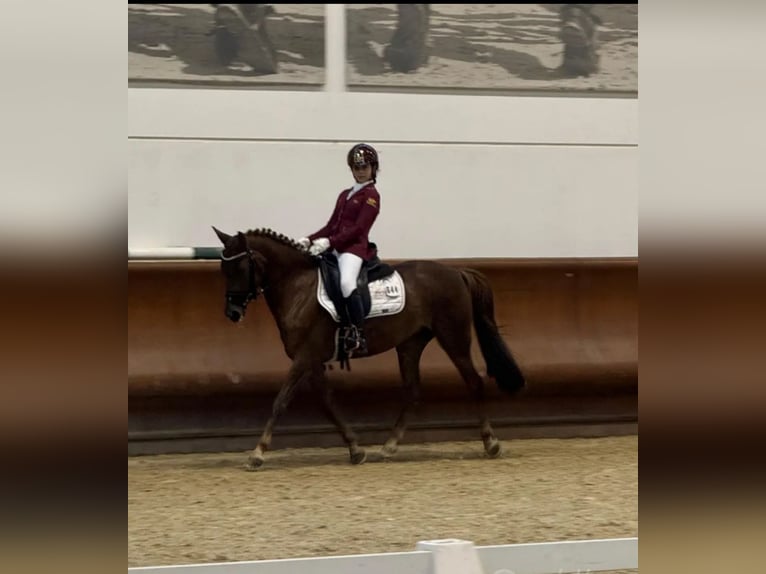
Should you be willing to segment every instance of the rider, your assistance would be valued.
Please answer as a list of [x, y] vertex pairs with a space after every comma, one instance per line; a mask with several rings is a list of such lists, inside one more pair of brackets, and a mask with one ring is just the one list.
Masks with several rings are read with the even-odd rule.
[[313, 255], [318, 255], [332, 248], [337, 256], [340, 275], [340, 285], [350, 320], [354, 327], [349, 351], [353, 350], [355, 355], [363, 355], [367, 353], [367, 342], [363, 332], [364, 312], [362, 299], [357, 289], [357, 281], [363, 262], [372, 259], [377, 255], [375, 246], [369, 242], [369, 232], [379, 213], [380, 205], [380, 197], [375, 185], [379, 165], [378, 154], [371, 145], [360, 143], [353, 146], [347, 154], [347, 162], [355, 181], [353, 186], [342, 191], [337, 199], [333, 213], [326, 225], [316, 232], [298, 241]]

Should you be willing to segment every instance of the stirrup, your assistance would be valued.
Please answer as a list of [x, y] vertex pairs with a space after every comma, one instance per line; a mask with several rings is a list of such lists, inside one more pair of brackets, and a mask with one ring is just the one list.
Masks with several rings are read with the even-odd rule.
[[347, 329], [344, 338], [344, 348], [347, 353], [358, 349], [361, 343], [357, 327], [352, 326]]

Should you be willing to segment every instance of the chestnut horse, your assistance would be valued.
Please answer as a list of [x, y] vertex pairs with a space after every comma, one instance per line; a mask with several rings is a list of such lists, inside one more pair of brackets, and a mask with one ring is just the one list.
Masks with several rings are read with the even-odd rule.
[[[525, 387], [524, 377], [498, 330], [494, 318], [493, 293], [486, 277], [473, 269], [458, 269], [430, 260], [412, 260], [392, 266], [402, 277], [406, 292], [406, 306], [398, 313], [365, 319], [369, 357], [395, 348], [405, 392], [402, 409], [382, 450], [383, 457], [393, 456], [404, 434], [408, 415], [418, 397], [420, 380], [419, 363], [426, 345], [435, 338], [457, 369], [477, 404], [481, 437], [488, 457], [497, 457], [500, 452], [500, 444], [493, 431], [484, 406], [483, 380], [474, 366], [470, 352], [473, 325], [487, 368], [487, 375], [504, 391], [513, 393]], [[287, 355], [293, 361], [288, 376], [273, 404], [273, 410], [257, 445], [249, 455], [247, 468], [253, 470], [261, 466], [277, 419], [286, 409], [297, 388], [309, 385], [321, 395], [323, 408], [348, 445], [351, 463], [359, 464], [367, 459], [353, 431], [343, 419], [331, 397], [324, 367], [335, 356], [335, 336], [338, 325], [333, 318], [317, 301], [318, 257], [312, 256], [292, 239], [268, 229], [255, 230], [228, 235], [213, 227], [222, 244], [221, 269], [226, 281], [225, 315], [233, 321], [243, 320], [249, 302], [262, 293], [275, 320]]]

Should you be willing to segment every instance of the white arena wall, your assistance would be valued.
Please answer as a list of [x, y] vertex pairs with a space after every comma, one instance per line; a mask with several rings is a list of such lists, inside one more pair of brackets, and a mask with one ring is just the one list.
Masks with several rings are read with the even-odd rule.
[[553, 96], [461, 95], [327, 91], [286, 91], [247, 89], [160, 88], [129, 88], [129, 248], [197, 247], [218, 245], [211, 224], [228, 232], [266, 226], [296, 238], [320, 228], [329, 216], [338, 192], [352, 183], [344, 158], [352, 144], [364, 140], [380, 150], [381, 166], [378, 183], [382, 209], [372, 235], [383, 258], [474, 258], [637, 257], [638, 191], [638, 99], [632, 98]]

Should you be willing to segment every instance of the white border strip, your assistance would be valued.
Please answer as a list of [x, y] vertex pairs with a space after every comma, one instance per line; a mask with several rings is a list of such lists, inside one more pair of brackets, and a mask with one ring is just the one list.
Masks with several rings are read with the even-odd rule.
[[[593, 572], [638, 568], [638, 537], [624, 538], [550, 542], [476, 547], [459, 540], [454, 540], [456, 546], [477, 554], [484, 574], [555, 574]], [[456, 571], [450, 568], [458, 557], [453, 553], [453, 561], [445, 563], [434, 561], [432, 551], [414, 551], [408, 552], [255, 561], [128, 568], [129, 574], [292, 574], [296, 573], [307, 574], [445, 574]], [[419, 547], [430, 546], [427, 542]]]
[[128, 248], [128, 259], [145, 259], [149, 260], [164, 259], [194, 259], [196, 251], [194, 247], [161, 247], [157, 248]]
[[325, 4], [325, 79], [324, 92], [346, 92], [346, 80], [345, 76], [346, 58], [346, 4]]

